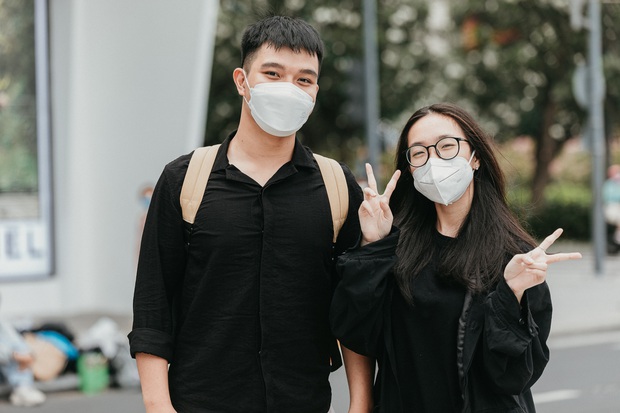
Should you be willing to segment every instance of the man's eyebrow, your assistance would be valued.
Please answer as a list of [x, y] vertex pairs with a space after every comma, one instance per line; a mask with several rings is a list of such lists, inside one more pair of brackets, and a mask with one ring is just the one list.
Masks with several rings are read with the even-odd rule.
[[[285, 70], [285, 68], [282, 64], [275, 62], [266, 62], [261, 65], [261, 70], [272, 68], [276, 68], [281, 70]], [[302, 69], [298, 72], [308, 75], [313, 76], [318, 79], [318, 74], [315, 70], [311, 69]]]
[[261, 65], [261, 69], [273, 68], [284, 69], [284, 66], [278, 63], [274, 62], [266, 62]]
[[315, 71], [311, 69], [303, 69], [299, 71], [301, 72], [300, 73], [306, 74], [311, 76], [315, 76], [313, 77], [318, 78], [318, 73]]

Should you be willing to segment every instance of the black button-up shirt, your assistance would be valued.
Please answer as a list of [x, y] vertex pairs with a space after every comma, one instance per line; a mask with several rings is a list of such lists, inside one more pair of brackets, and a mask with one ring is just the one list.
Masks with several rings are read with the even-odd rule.
[[263, 187], [228, 162], [226, 155], [232, 135], [220, 147], [187, 245], [187, 225], [183, 222], [179, 198], [181, 188], [191, 155], [182, 156], [166, 166], [155, 188], [143, 234], [134, 299], [134, 325], [129, 336], [132, 354], [143, 352], [159, 356], [170, 361], [169, 385], [174, 407], [181, 412], [293, 412], [324, 413], [329, 409], [331, 394], [328, 378], [334, 340], [329, 327], [328, 315], [334, 283], [333, 260], [336, 255], [355, 244], [359, 236], [358, 208], [362, 199], [361, 189], [348, 169], [344, 167], [350, 197], [348, 217], [334, 246], [330, 207], [321, 173], [310, 151], [296, 141], [292, 160], [281, 167]]

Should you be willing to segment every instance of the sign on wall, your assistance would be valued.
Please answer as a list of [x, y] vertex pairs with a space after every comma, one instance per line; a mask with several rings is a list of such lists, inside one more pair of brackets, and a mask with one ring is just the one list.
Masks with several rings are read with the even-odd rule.
[[53, 271], [52, 193], [50, 135], [48, 30], [47, 0], [0, 0], [0, 281], [16, 280], [29, 278], [50, 276]]

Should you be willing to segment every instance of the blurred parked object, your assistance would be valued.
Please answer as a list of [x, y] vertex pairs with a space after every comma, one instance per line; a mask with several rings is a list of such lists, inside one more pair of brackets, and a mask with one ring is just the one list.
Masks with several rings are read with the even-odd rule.
[[104, 355], [98, 351], [87, 351], [80, 355], [77, 364], [77, 369], [80, 381], [80, 390], [86, 394], [96, 394], [108, 388], [109, 384], [109, 376], [108, 361]]

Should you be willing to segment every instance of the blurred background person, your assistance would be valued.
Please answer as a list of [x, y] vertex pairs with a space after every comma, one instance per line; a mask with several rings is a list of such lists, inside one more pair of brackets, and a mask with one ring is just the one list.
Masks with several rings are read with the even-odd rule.
[[31, 350], [19, 332], [8, 321], [0, 320], [0, 382], [6, 381], [11, 388], [11, 392], [9, 396], [9, 401], [16, 406], [30, 407], [42, 404], [46, 398], [45, 394], [35, 387], [34, 379], [34, 375], [31, 367], [34, 361], [34, 357]]
[[613, 232], [610, 236], [610, 250], [617, 252], [620, 247], [620, 164], [613, 164], [608, 169], [608, 177], [603, 186], [604, 213], [607, 223], [612, 227], [611, 231]]

